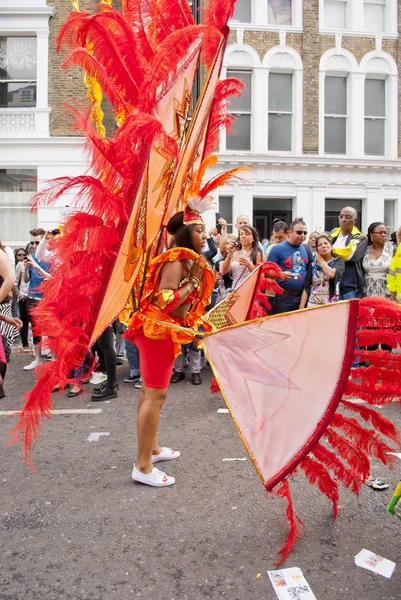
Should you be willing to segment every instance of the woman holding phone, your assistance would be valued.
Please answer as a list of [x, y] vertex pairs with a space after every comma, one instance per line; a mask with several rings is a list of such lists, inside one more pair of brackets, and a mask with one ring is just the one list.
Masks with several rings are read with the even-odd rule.
[[258, 240], [258, 235], [256, 229], [249, 225], [244, 225], [239, 228], [239, 241], [228, 243], [227, 246], [228, 251], [221, 270], [222, 276], [230, 272], [233, 282], [232, 290], [236, 289], [248, 276], [254, 270], [256, 266], [262, 262], [262, 253], [259, 247]]

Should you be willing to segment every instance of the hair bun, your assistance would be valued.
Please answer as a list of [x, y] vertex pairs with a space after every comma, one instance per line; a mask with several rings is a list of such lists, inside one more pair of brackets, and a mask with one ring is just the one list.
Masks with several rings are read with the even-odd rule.
[[184, 217], [184, 213], [183, 211], [179, 211], [179, 212], [172, 216], [169, 221], [167, 225], [167, 230], [169, 234], [174, 236], [184, 225], [183, 219]]

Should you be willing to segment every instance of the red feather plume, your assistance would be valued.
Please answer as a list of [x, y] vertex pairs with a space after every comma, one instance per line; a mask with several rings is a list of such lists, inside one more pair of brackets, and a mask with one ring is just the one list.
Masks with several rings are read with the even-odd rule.
[[369, 456], [377, 458], [384, 464], [392, 464], [392, 457], [390, 457], [385, 453], [394, 450], [384, 442], [378, 434], [371, 430], [364, 427], [354, 418], [345, 417], [345, 416], [339, 413], [335, 413], [330, 425], [341, 429], [344, 434], [357, 445], [359, 449], [363, 451]]
[[287, 505], [286, 514], [290, 529], [286, 544], [278, 553], [281, 557], [275, 564], [275, 566], [279, 566], [285, 561], [295, 544], [297, 537], [299, 537], [299, 529], [298, 522], [302, 524], [302, 523], [295, 513], [293, 503], [292, 497], [288, 480], [284, 479], [278, 488], [273, 490], [277, 496], [287, 499]]
[[312, 485], [316, 484], [319, 488], [321, 492], [325, 494], [332, 502], [333, 506], [333, 516], [335, 519], [338, 515], [338, 506], [339, 498], [338, 485], [335, 480], [332, 479], [327, 469], [319, 462], [307, 456], [303, 460], [300, 464], [301, 467]]
[[342, 482], [344, 486], [350, 489], [354, 493], [358, 494], [363, 483], [363, 480], [350, 468], [345, 466], [335, 453], [328, 449], [319, 442], [315, 444], [312, 450], [313, 455], [328, 469], [332, 471], [337, 478]]
[[220, 31], [223, 27], [227, 25], [228, 20], [233, 16], [236, 0], [208, 0], [208, 4], [206, 9], [202, 11], [203, 13], [203, 22], [209, 27], [213, 26]]
[[235, 116], [226, 111], [230, 103], [228, 99], [231, 95], [239, 97], [245, 86], [239, 79], [233, 78], [229, 78], [224, 80], [219, 81], [216, 87], [213, 105], [205, 146], [205, 156], [211, 154], [219, 144], [219, 133], [224, 128], [230, 131], [231, 126], [235, 120]]
[[354, 444], [342, 436], [337, 433], [329, 427], [324, 433], [324, 437], [332, 447], [364, 481], [370, 476], [370, 464], [368, 456]]
[[388, 419], [380, 414], [375, 410], [367, 406], [350, 402], [345, 400], [341, 400], [341, 404], [348, 410], [358, 413], [364, 421], [369, 422], [373, 425], [373, 427], [389, 438], [396, 442], [398, 446], [401, 446], [401, 438], [400, 433], [393, 423]]

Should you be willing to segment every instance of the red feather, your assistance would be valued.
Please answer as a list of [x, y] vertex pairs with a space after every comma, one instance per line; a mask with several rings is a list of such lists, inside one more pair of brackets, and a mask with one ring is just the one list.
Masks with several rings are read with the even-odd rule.
[[373, 431], [364, 427], [354, 418], [349, 418], [339, 413], [335, 413], [332, 420], [331, 425], [338, 428], [352, 441], [363, 451], [369, 456], [375, 457], [385, 464], [391, 463], [390, 457], [386, 453], [394, 450], [389, 446]]
[[150, 0], [123, 0], [123, 13], [131, 22], [134, 29], [138, 28], [142, 32], [141, 37], [149, 40], [152, 45], [157, 51], [158, 47], [169, 34], [180, 29], [196, 24], [187, 0], [158, 0], [157, 2]]
[[93, 198], [99, 195], [96, 203], [103, 203], [104, 209], [103, 217], [108, 220], [114, 217], [116, 213], [120, 213], [120, 218], [128, 220], [127, 212], [121, 195], [117, 193], [111, 194], [109, 191], [99, 179], [89, 176], [81, 176], [77, 177], [62, 177], [51, 180], [48, 184], [33, 197], [30, 203], [32, 210], [48, 205], [54, 204], [64, 193], [74, 188], [79, 188], [71, 203], [75, 207], [82, 209], [87, 209], [89, 197]]
[[361, 358], [361, 360], [368, 360], [373, 366], [382, 367], [389, 369], [393, 368], [399, 373], [401, 370], [401, 354], [393, 354], [388, 351], [379, 349], [375, 350], [361, 349], [358, 350], [358, 354]]
[[358, 494], [360, 489], [363, 484], [363, 480], [351, 469], [343, 464], [336, 454], [328, 449], [319, 442], [313, 446], [312, 452], [316, 458], [318, 460], [334, 473], [335, 476], [342, 482], [344, 486], [350, 489], [354, 493]]
[[227, 184], [233, 179], [240, 181], [244, 181], [237, 174], [245, 171], [249, 171], [249, 168], [239, 167], [222, 173], [215, 176], [207, 182], [199, 192], [199, 197], [204, 198], [219, 187]]
[[63, 64], [63, 68], [69, 68], [74, 65], [79, 65], [89, 75], [97, 80], [101, 86], [102, 90], [109, 100], [113, 107], [117, 109], [121, 106], [125, 109], [127, 113], [131, 110], [128, 103], [121, 94], [121, 91], [111, 80], [103, 65], [96, 59], [85, 49], [80, 48], [71, 52], [66, 58]]
[[330, 428], [325, 431], [324, 436], [328, 442], [337, 452], [363, 480], [367, 479], [370, 474], [370, 465], [368, 456], [354, 444], [350, 441], [336, 433], [335, 431]]
[[202, 11], [203, 13], [203, 21], [207, 26], [215, 28], [220, 31], [223, 27], [227, 25], [228, 20], [233, 16], [236, 0], [208, 0], [208, 4], [206, 9]]
[[204, 27], [193, 25], [170, 34], [160, 45], [157, 53], [149, 66], [150, 77], [144, 80], [141, 93], [141, 100], [138, 105], [139, 110], [150, 113], [154, 108], [157, 102], [166, 92], [182, 70], [186, 68], [188, 59], [198, 46], [200, 50], [201, 45], [211, 38], [219, 39], [219, 34]]
[[213, 106], [211, 114], [205, 146], [204, 156], [209, 156], [219, 144], [219, 134], [221, 130], [225, 128], [228, 132], [235, 119], [234, 115], [227, 112], [229, 104], [228, 96], [240, 96], [242, 90], [245, 86], [239, 79], [233, 78], [229, 78], [224, 80], [219, 81], [216, 87], [214, 97]]
[[351, 396], [365, 400], [369, 403], [375, 405], [383, 405], [387, 403], [391, 403], [394, 399], [400, 399], [400, 392], [398, 383], [394, 382], [393, 384], [389, 383], [379, 385], [375, 382], [367, 379], [357, 382], [350, 380], [347, 383], [344, 391], [344, 395]]
[[338, 515], [338, 504], [339, 500], [338, 485], [331, 477], [326, 468], [319, 462], [307, 456], [303, 460], [300, 465], [311, 484], [317, 484], [321, 492], [325, 494], [332, 502], [333, 506], [333, 514], [334, 520]]
[[214, 376], [211, 382], [211, 393], [216, 394], [220, 392], [220, 388], [218, 383], [215, 377], [214, 379]]
[[286, 544], [278, 553], [282, 557], [275, 563], [275, 567], [281, 565], [287, 558], [295, 544], [297, 537], [300, 537], [299, 531], [298, 520], [302, 525], [302, 523], [295, 513], [293, 503], [293, 501], [289, 485], [288, 480], [284, 479], [281, 483], [279, 488], [274, 490], [274, 492], [277, 496], [287, 499], [287, 505], [286, 514], [290, 527], [290, 529]]
[[[41, 376], [30, 393], [20, 418], [13, 432], [14, 440], [23, 438], [25, 443], [24, 450], [28, 458], [32, 442], [38, 435], [38, 427], [41, 416], [48, 417], [52, 402], [50, 394], [57, 382], [63, 386], [69, 381], [66, 374], [81, 364], [88, 346], [98, 300], [106, 283], [121, 240], [121, 231], [134, 198], [134, 181], [139, 175], [139, 169], [154, 140], [159, 138], [165, 147], [177, 150], [176, 142], [164, 134], [161, 123], [149, 115], [138, 113], [129, 116], [116, 133], [113, 140], [101, 138], [92, 126], [87, 125], [88, 119], [81, 114], [80, 119], [88, 128], [88, 137], [92, 141], [91, 170], [103, 179], [98, 185], [94, 184], [92, 176], [75, 179], [87, 201], [87, 212], [74, 213], [65, 221], [63, 234], [54, 244], [54, 254], [51, 266], [52, 277], [42, 285], [44, 296], [35, 311], [42, 335], [49, 337], [49, 346], [55, 352], [57, 359], [40, 372]], [[121, 202], [108, 203], [105, 210], [105, 195], [103, 185], [106, 179], [108, 188], [119, 194]], [[75, 183], [68, 179], [56, 182], [53, 198], [54, 202], [61, 192]], [[50, 204], [49, 190], [45, 191], [46, 202]], [[99, 157], [104, 172], [100, 173]]]
[[379, 297], [372, 296], [361, 299], [359, 302], [359, 307], [358, 326], [373, 328], [377, 326], [380, 329], [384, 327], [391, 329], [398, 326], [401, 320], [401, 307], [386, 299]]
[[380, 414], [375, 410], [369, 407], [344, 400], [340, 403], [347, 409], [357, 413], [367, 422], [371, 422], [374, 428], [378, 430], [383, 434], [390, 438], [400, 446], [401, 444], [401, 438], [400, 433], [396, 427], [391, 421]]

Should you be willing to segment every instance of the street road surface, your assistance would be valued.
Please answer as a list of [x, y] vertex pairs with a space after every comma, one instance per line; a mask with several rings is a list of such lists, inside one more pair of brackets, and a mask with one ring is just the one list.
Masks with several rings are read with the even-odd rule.
[[[285, 541], [287, 532], [284, 500], [265, 495], [262, 483], [249, 459], [229, 414], [217, 414], [218, 408], [224, 407], [223, 399], [210, 393], [211, 370], [203, 371], [204, 383], [196, 388], [187, 380], [172, 386], [162, 416], [159, 436], [161, 445], [169, 445], [182, 451], [180, 459], [157, 465], [176, 477], [176, 485], [163, 489], [150, 488], [131, 482], [131, 471], [136, 449], [135, 417], [139, 391], [121, 380], [129, 371], [126, 364], [119, 368], [120, 396], [108, 403], [91, 403], [88, 393], [71, 399], [59, 394], [54, 395], [55, 409], [81, 409], [77, 414], [57, 414], [44, 426], [40, 442], [35, 443], [32, 456], [37, 473], [33, 473], [25, 464], [18, 446], [6, 448], [15, 417], [0, 416], [1, 454], [1, 484], [0, 535], [1, 545], [0, 600], [103, 600], [140, 598], [144, 600], [272, 600], [276, 597], [266, 572], [274, 568], [277, 553]], [[300, 567], [318, 600], [401, 600], [401, 522], [387, 514], [385, 508], [401, 475], [401, 463], [393, 474], [380, 464], [375, 465], [374, 474], [388, 480], [391, 489], [378, 493], [365, 486], [358, 499], [345, 490], [341, 492], [340, 515], [333, 523], [330, 502], [299, 476], [291, 482], [296, 509], [306, 528], [284, 567]], [[6, 381], [6, 398], [0, 401], [0, 410], [15, 410], [21, 407], [21, 395], [33, 384], [34, 374], [21, 370], [31, 359], [30, 355], [15, 354]], [[392, 578], [388, 580], [354, 566], [354, 557], [364, 547], [398, 563]], [[381, 412], [401, 427], [401, 403], [383, 408]], [[110, 433], [88, 442], [90, 433]], [[224, 458], [247, 458], [241, 461], [225, 461]]]

